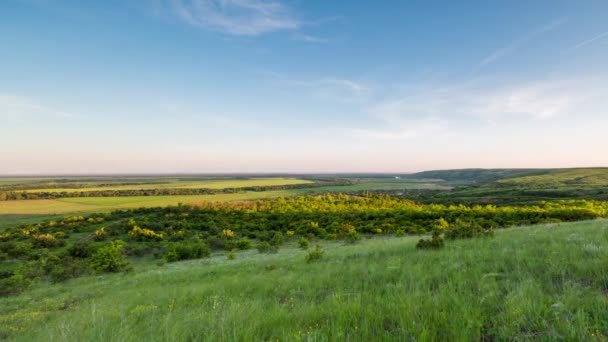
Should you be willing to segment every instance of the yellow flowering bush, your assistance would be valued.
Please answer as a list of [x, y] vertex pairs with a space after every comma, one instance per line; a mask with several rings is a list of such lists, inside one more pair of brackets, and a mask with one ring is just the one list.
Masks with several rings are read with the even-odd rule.
[[50, 234], [35, 234], [37, 235], [32, 235], [32, 238], [35, 246], [47, 248], [61, 246], [63, 243], [63, 241], [57, 239], [54, 235]]
[[356, 227], [350, 224], [343, 224], [341, 227], [341, 231], [344, 233], [348, 234], [356, 231]]
[[289, 237], [293, 237], [295, 235], [295, 231], [287, 231], [286, 235]]
[[104, 227], [101, 228], [96, 230], [94, 234], [95, 234], [94, 239], [98, 241], [104, 240], [108, 233], [107, 232]]
[[141, 241], [151, 240], [155, 240], [159, 241], [164, 239], [164, 235], [161, 233], [156, 233], [155, 231], [143, 228], [141, 228], [136, 225], [133, 228], [128, 234], [131, 239]]
[[233, 238], [235, 234], [234, 233], [232, 230], [228, 229], [224, 229], [222, 232], [222, 234], [225, 238], [229, 239]]

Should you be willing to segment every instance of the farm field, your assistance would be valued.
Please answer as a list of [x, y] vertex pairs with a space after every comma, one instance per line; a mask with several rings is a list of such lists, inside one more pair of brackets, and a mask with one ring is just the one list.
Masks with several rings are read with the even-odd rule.
[[144, 196], [122, 197], [101, 197], [67, 198], [44, 200], [30, 200], [0, 201], [0, 228], [11, 226], [17, 223], [38, 221], [42, 219], [46, 219], [48, 215], [55, 215], [60, 216], [101, 212], [106, 212], [114, 210], [147, 207], [159, 207], [180, 204], [196, 204], [204, 202], [215, 202], [238, 201], [274, 197], [288, 196], [302, 193], [301, 189], [280, 191], [249, 192], [228, 194], [169, 196]]
[[141, 261], [134, 272], [85, 277], [54, 285], [35, 286], [20, 296], [0, 298], [0, 333], [3, 338], [20, 341], [44, 340], [48, 341], [65, 340], [95, 341], [118, 340], [196, 340], [202, 336], [214, 340], [526, 340], [575, 340], [602, 341], [608, 339], [608, 274], [604, 271], [608, 261], [608, 223], [606, 220], [543, 225], [500, 230], [494, 238], [452, 241], [442, 250], [420, 251], [414, 248], [417, 237], [374, 238], [351, 245], [329, 241], [320, 242], [326, 251], [322, 259], [314, 263], [304, 262], [305, 253], [289, 242], [275, 254], [260, 254], [251, 250], [238, 252], [235, 260], [228, 260], [223, 252], [206, 259], [158, 265], [151, 261]]
[[218, 189], [271, 186], [282, 185], [307, 184], [315, 183], [313, 181], [293, 178], [258, 178], [254, 179], [230, 179], [212, 180], [196, 181], [192, 182], [188, 181], [178, 181], [166, 182], [160, 181], [157, 183], [147, 183], [123, 185], [114, 185], [99, 187], [63, 188], [26, 189], [22, 191], [34, 193], [39, 192], [80, 192], [110, 190], [131, 190], [164, 189]]

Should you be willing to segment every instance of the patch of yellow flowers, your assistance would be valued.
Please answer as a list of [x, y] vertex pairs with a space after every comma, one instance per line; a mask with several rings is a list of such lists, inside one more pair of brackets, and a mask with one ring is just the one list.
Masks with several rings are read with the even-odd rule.
[[225, 229], [222, 231], [222, 235], [227, 238], [229, 239], [234, 237], [234, 235], [235, 235], [233, 231], [229, 229]]
[[157, 233], [154, 231], [149, 229], [141, 228], [140, 227], [135, 225], [132, 230], [128, 233], [130, 238], [136, 240], [163, 240], [165, 236], [161, 233]]

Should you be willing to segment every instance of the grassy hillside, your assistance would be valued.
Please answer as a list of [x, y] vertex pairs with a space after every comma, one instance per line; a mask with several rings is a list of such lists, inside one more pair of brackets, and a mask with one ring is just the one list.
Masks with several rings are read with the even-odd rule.
[[158, 266], [151, 262], [138, 266], [136, 273], [107, 275], [76, 279], [63, 284], [36, 287], [19, 296], [0, 299], [0, 338], [22, 341], [43, 340], [105, 341], [110, 340], [355, 340], [571, 340], [604, 341], [608, 338], [608, 221], [597, 221], [518, 228], [500, 231], [495, 238], [453, 241], [440, 251], [416, 251], [416, 238], [377, 238], [349, 246], [334, 242], [323, 242], [327, 253], [318, 263], [307, 264], [304, 260], [306, 252], [293, 248], [285, 248], [274, 255], [261, 255], [251, 251], [238, 252], [235, 260], [227, 260], [222, 254], [206, 259]]
[[608, 185], [608, 168], [587, 168], [585, 169], [573, 169], [563, 170], [546, 174], [540, 175], [512, 178], [499, 180], [498, 183], [509, 185], [528, 186], [532, 186], [536, 187], [541, 186], [564, 186], [568, 185], [581, 186], [604, 186]]
[[455, 170], [440, 170], [426, 171], [413, 174], [407, 176], [408, 178], [419, 179], [434, 179], [458, 183], [482, 183], [493, 182], [501, 179], [527, 176], [534, 175], [540, 175], [549, 174], [557, 170], [545, 169], [457, 169]]

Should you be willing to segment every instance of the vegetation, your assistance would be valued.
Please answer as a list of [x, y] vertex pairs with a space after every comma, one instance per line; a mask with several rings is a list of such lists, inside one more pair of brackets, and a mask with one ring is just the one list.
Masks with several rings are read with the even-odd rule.
[[151, 263], [127, 275], [88, 276], [56, 285], [35, 286], [22, 295], [0, 298], [0, 335], [5, 339], [22, 341], [45, 340], [194, 340], [203, 337], [212, 340], [442, 340], [450, 341], [551, 340], [603, 341], [608, 338], [608, 275], [605, 271], [608, 249], [607, 221], [592, 221], [570, 224], [552, 224], [499, 231], [493, 239], [465, 239], [453, 241], [438, 251], [422, 252], [415, 250], [416, 237], [365, 239], [358, 245], [344, 245], [338, 242], [321, 242], [326, 251], [322, 259], [308, 265], [304, 260], [307, 252], [293, 247], [284, 248], [276, 254], [260, 255], [253, 252], [239, 252], [236, 260], [227, 261], [224, 255], [162, 266]]

